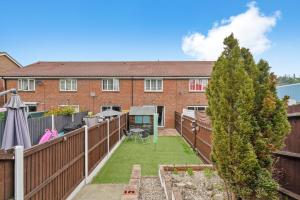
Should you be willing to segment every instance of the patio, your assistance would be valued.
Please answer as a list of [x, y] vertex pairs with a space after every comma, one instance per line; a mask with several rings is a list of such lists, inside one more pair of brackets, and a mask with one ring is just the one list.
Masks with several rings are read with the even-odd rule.
[[[138, 143], [133, 140], [125, 140], [111, 157], [94, 179], [92, 183], [128, 183], [133, 163], [134, 164], [140, 164], [142, 167], [142, 176], [157, 176], [158, 172], [158, 164], [198, 164], [203, 162], [199, 158], [184, 140], [181, 136], [159, 136], [158, 143], [156, 149], [153, 143], [147, 144]], [[171, 131], [174, 132], [175, 130]]]

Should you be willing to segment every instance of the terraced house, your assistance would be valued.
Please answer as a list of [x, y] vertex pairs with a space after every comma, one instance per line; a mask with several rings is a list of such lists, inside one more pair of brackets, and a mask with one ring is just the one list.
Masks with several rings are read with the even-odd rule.
[[174, 111], [182, 112], [183, 109], [196, 110], [204, 110], [207, 105], [207, 100], [204, 92], [207, 86], [212, 69], [213, 62], [207, 61], [146, 61], [144, 62], [40, 62], [34, 63], [26, 67], [9, 71], [3, 74], [6, 89], [17, 88], [22, 98], [26, 103], [28, 111], [41, 111], [46, 110], [52, 107], [70, 105], [74, 106], [78, 110], [88, 110], [96, 113], [108, 109], [123, 111], [129, 110], [131, 106], [155, 106], [159, 116], [159, 126], [170, 128], [174, 128]]

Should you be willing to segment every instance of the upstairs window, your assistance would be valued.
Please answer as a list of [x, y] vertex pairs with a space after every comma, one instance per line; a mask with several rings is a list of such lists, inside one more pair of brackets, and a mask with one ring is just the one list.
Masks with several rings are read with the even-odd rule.
[[18, 79], [18, 90], [21, 91], [35, 91], [35, 80], [33, 79]]
[[205, 111], [207, 107], [208, 106], [204, 106], [198, 105], [200, 106], [196, 105], [192, 105], [194, 106], [187, 106], [188, 111], [189, 110], [200, 111]]
[[163, 90], [163, 80], [161, 79], [145, 79], [144, 86], [144, 91], [149, 92], [162, 92]]
[[102, 90], [105, 91], [119, 91], [119, 79], [103, 79], [102, 82]]
[[208, 79], [190, 79], [189, 82], [189, 91], [194, 92], [201, 92], [205, 91], [208, 85]]
[[77, 80], [75, 79], [61, 79], [60, 82], [60, 91], [77, 91]]

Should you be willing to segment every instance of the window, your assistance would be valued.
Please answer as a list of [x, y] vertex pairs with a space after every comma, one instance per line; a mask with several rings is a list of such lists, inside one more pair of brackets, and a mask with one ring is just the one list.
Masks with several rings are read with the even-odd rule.
[[142, 124], [143, 123], [143, 119], [142, 116], [135, 116], [135, 123], [138, 124]]
[[18, 90], [21, 91], [35, 91], [35, 80], [33, 79], [19, 79], [18, 82]]
[[162, 92], [163, 90], [163, 80], [161, 79], [145, 79], [144, 86], [144, 90], [147, 92]]
[[77, 114], [80, 110], [79, 109], [79, 105], [59, 105], [59, 107], [69, 107], [69, 106], [74, 108], [74, 109]]
[[135, 123], [138, 124], [150, 124], [150, 116], [137, 116], [139, 115], [135, 116]]
[[75, 79], [61, 79], [60, 82], [60, 91], [77, 91], [77, 80]]
[[121, 112], [121, 107], [116, 105], [105, 105], [107, 106], [102, 106], [101, 110], [102, 112], [106, 110], [112, 110], [116, 111]]
[[26, 112], [37, 112], [37, 103], [35, 102], [26, 102], [24, 103], [26, 107], [25, 108]]
[[188, 111], [189, 110], [200, 111], [205, 111], [207, 106], [187, 106]]
[[105, 91], [119, 91], [119, 79], [103, 79], [102, 82], [102, 90]]
[[208, 83], [208, 79], [190, 79], [189, 84], [189, 91], [194, 92], [201, 92], [206, 90]]

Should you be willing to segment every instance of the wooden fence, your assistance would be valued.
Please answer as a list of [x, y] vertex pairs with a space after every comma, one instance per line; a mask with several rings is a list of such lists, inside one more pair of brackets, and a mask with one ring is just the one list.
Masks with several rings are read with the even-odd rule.
[[[66, 199], [74, 190], [79, 185], [88, 179], [98, 165], [107, 157], [114, 146], [120, 141], [127, 126], [127, 114], [123, 114], [119, 118], [115, 118], [109, 121], [104, 121], [90, 128], [81, 128], [71, 132], [63, 136], [43, 144], [34, 146], [24, 151], [24, 199], [48, 199], [46, 200]], [[13, 157], [13, 153], [0, 154], [0, 200], [14, 197], [14, 182], [14, 167], [15, 163]]]
[[0, 200], [9, 199], [14, 196], [14, 158], [13, 151], [9, 151], [4, 154], [1, 151], [0, 154]]
[[300, 199], [300, 141], [300, 104], [293, 106], [288, 107], [288, 118], [291, 125], [291, 132], [288, 136], [285, 141], [285, 147], [280, 151], [275, 153], [278, 159], [275, 165], [277, 170], [276, 176], [279, 180], [280, 186], [281, 184], [280, 190], [283, 194], [291, 199]]
[[[285, 147], [280, 151], [275, 153], [275, 156], [279, 159], [275, 162], [276, 172], [279, 172], [276, 176], [281, 187], [279, 189], [283, 197], [289, 199], [300, 199], [300, 131], [300, 104], [295, 106], [290, 106], [288, 109], [288, 119], [290, 123], [292, 128], [291, 132], [288, 136], [285, 141]], [[211, 154], [212, 146], [211, 137], [212, 131], [209, 124], [207, 124], [186, 116], [182, 116], [181, 113], [175, 112], [175, 127], [179, 133], [183, 136], [193, 149], [197, 151], [202, 159], [207, 163], [211, 163], [210, 154]], [[195, 124], [197, 125], [198, 128], [195, 128]]]
[[175, 112], [175, 127], [178, 132], [182, 135], [191, 146], [193, 149], [197, 151], [205, 163], [211, 163], [210, 155], [211, 151], [211, 133], [212, 131], [208, 124], [204, 123], [200, 121], [187, 116], [182, 116], [181, 113]]

